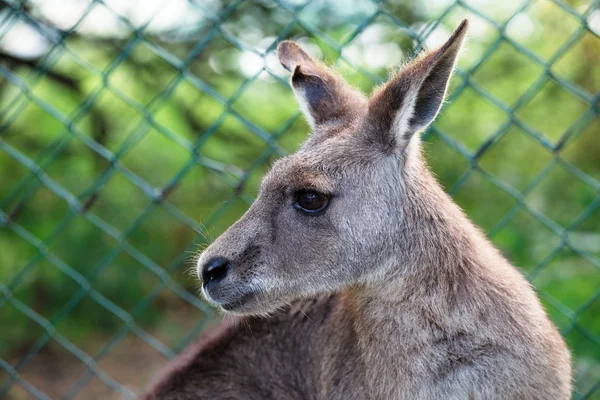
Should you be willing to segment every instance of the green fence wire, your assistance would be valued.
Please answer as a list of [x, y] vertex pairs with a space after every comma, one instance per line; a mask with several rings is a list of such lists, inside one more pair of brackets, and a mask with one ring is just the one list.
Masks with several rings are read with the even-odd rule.
[[[407, 53], [446, 37], [462, 18], [471, 18], [471, 38], [442, 116], [425, 134], [433, 167], [452, 195], [525, 272], [573, 350], [576, 381], [574, 399], [600, 398], [600, 136], [600, 13], [598, 0], [514, 0], [496, 6], [491, 2], [461, 0], [424, 2], [332, 1], [165, 1], [152, 12], [134, 13], [156, 5], [104, 0], [58, 2], [6, 0], [0, 1], [0, 301], [0, 398], [89, 397], [94, 383], [131, 399], [150, 378], [131, 378], [108, 363], [132, 338], [164, 361], [171, 358], [199, 334], [214, 314], [197, 294], [194, 280], [186, 275], [190, 255], [235, 220], [253, 200], [257, 183], [271, 161], [293, 150], [307, 130], [292, 101], [286, 75], [277, 64], [274, 51], [279, 40], [295, 38], [337, 65], [350, 81], [366, 90], [385, 79], [385, 70]], [[33, 368], [49, 350], [54, 354], [47, 376], [65, 354], [78, 366], [66, 384], [44, 383]], [[169, 319], [171, 314], [183, 316], [180, 325]], [[164, 22], [169, 13], [176, 13], [175, 23]]]

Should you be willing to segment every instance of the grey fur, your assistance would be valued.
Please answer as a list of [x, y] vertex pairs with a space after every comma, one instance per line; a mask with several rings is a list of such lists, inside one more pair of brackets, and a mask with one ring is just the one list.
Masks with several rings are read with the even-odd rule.
[[[368, 100], [289, 41], [281, 44], [278, 51], [283, 64], [296, 75], [302, 71], [313, 78], [292, 79], [299, 102], [304, 101], [315, 132], [297, 153], [276, 162], [262, 183], [259, 196], [245, 215], [222, 235], [199, 257], [199, 268], [214, 255], [231, 259], [230, 275], [206, 296], [210, 302], [242, 316], [206, 336], [183, 353], [143, 398], [176, 399], [569, 399], [571, 387], [570, 355], [562, 339], [546, 315], [529, 283], [493, 246], [435, 181], [423, 158], [418, 134], [437, 114], [466, 29], [466, 20], [444, 46], [411, 62]], [[317, 217], [304, 216], [292, 207], [296, 190], [312, 189], [332, 195], [327, 212]], [[311, 96], [303, 85], [317, 85]]]

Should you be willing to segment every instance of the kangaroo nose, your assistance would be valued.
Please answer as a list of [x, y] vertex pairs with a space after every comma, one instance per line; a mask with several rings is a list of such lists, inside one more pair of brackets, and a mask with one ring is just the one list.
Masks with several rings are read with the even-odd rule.
[[202, 268], [202, 281], [204, 286], [206, 286], [213, 283], [217, 283], [225, 278], [228, 272], [229, 268], [229, 262], [227, 259], [220, 257], [214, 257], [205, 263]]

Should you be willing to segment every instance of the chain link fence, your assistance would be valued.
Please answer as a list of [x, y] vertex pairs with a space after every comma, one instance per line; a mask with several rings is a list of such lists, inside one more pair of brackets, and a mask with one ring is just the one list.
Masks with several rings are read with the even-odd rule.
[[534, 284], [549, 313], [574, 351], [575, 399], [600, 399], [600, 11], [597, 0], [434, 0], [418, 2], [264, 0], [246, 1], [0, 0], [0, 398], [134, 398], [156, 370], [198, 335], [214, 315], [197, 294], [197, 284], [189, 272], [191, 257], [241, 215], [254, 198], [259, 180], [273, 160], [295, 150], [308, 131], [296, 108], [285, 74], [273, 53], [279, 41], [290, 37], [301, 42], [313, 55], [334, 63], [349, 81], [366, 91], [384, 80], [388, 71], [422, 48], [441, 44], [462, 18], [471, 19], [470, 37], [451, 87], [449, 100], [435, 124], [425, 134], [428, 157], [436, 174], [454, 198]]

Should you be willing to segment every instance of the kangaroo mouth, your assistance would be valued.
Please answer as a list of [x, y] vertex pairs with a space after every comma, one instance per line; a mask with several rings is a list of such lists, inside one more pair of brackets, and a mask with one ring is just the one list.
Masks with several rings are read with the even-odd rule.
[[245, 307], [256, 297], [256, 291], [252, 291], [242, 295], [237, 299], [218, 305], [224, 310], [230, 312], [243, 312]]

